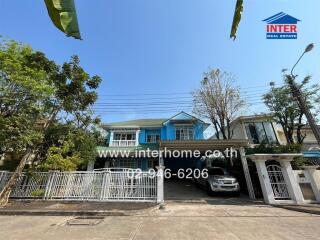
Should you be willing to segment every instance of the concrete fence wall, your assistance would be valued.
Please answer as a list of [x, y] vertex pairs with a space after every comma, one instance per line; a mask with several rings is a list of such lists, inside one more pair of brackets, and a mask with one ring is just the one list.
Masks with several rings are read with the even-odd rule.
[[301, 190], [304, 200], [304, 202], [308, 203], [309, 202], [320, 202], [320, 170], [315, 170], [318, 168], [314, 166], [309, 166], [302, 170], [295, 170], [293, 171], [296, 178], [296, 180]]

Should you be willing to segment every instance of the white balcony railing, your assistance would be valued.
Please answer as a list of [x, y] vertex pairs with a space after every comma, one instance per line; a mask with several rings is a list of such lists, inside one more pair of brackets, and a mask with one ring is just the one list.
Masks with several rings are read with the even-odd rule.
[[136, 140], [113, 140], [111, 144], [111, 146], [117, 146], [122, 147], [135, 146], [136, 144]]

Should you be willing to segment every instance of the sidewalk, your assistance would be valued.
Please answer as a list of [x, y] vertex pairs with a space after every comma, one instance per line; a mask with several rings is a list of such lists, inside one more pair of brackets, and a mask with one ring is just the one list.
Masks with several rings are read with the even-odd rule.
[[247, 199], [235, 198], [213, 198], [209, 200], [197, 201], [166, 201], [164, 205], [163, 211], [158, 211], [159, 205], [153, 203], [129, 202], [69, 202], [47, 201], [36, 200], [22, 201], [10, 201], [6, 207], [0, 209], [0, 215], [15, 215], [38, 216], [126, 216], [145, 216], [149, 215], [166, 216], [172, 214], [182, 216], [237, 216], [241, 215], [252, 216], [261, 216], [261, 214], [265, 216], [281, 214], [288, 214], [293, 215], [301, 213], [320, 215], [320, 204], [294, 205], [277, 205], [271, 206], [258, 202], [248, 201]]
[[238, 204], [233, 200], [225, 204], [167, 202], [163, 209], [155, 209], [139, 215], [123, 216], [103, 216], [89, 218], [85, 217], [61, 216], [0, 216], [1, 225], [0, 230], [1, 239], [12, 240], [23, 240], [27, 239], [38, 240], [55, 240], [59, 239], [78, 240], [87, 240], [91, 239], [100, 240], [156, 240], [160, 239], [173, 240], [193, 240], [197, 239], [208, 240], [237, 240], [241, 239], [252, 240], [268, 240], [272, 239], [287, 240], [299, 240], [303, 239], [318, 240], [320, 235], [320, 216], [293, 211], [268, 205], [242, 202]]
[[116, 216], [124, 216], [137, 215], [142, 214], [151, 210], [159, 207], [154, 203], [144, 203], [113, 202], [69, 202], [47, 201], [36, 200], [24, 201], [17, 200], [15, 201], [11, 200], [6, 207], [0, 209], [0, 215], [17, 215], [50, 216], [63, 216], [86, 215]]

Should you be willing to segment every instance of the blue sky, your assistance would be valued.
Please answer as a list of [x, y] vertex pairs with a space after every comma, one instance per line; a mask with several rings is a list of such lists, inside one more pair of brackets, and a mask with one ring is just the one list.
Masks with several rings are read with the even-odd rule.
[[[209, 66], [232, 72], [237, 76], [239, 85], [250, 103], [255, 103], [243, 113], [258, 113], [265, 110], [259, 99], [259, 95], [263, 92], [270, 81], [281, 83], [281, 69], [291, 67], [309, 42], [316, 42], [318, 46], [306, 56], [296, 69], [296, 73], [302, 75], [313, 74], [313, 81], [319, 82], [320, 72], [320, 32], [317, 25], [320, 6], [320, 2], [316, 0], [301, 1], [297, 0], [245, 0], [244, 14], [239, 28], [237, 41], [228, 39], [234, 10], [235, 0], [200, 0], [95, 0], [91, 1], [75, 0], [83, 41], [78, 41], [67, 37], [53, 26], [49, 18], [43, 1], [0, 0], [0, 34], [24, 43], [28, 43], [35, 49], [45, 52], [49, 58], [61, 63], [74, 54], [79, 55], [83, 66], [88, 73], [102, 76], [103, 81], [99, 89], [99, 102], [104, 109], [99, 111], [104, 122], [108, 122], [133, 118], [169, 117], [180, 110], [191, 111], [186, 102], [190, 100], [190, 96], [186, 94], [198, 87], [202, 74]], [[282, 11], [301, 20], [298, 25], [298, 40], [265, 40], [265, 23], [261, 20]], [[150, 105], [150, 102], [172, 102], [172, 104], [161, 106]], [[134, 105], [124, 106], [127, 102]]]

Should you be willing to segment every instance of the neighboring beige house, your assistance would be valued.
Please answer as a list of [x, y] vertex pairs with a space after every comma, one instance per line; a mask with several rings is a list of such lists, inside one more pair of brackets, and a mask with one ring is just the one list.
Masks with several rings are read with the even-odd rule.
[[[302, 132], [305, 136], [305, 138], [303, 144], [303, 150], [319, 149], [319, 146], [315, 137], [312, 131], [312, 130], [309, 125], [305, 125], [307, 126], [303, 127]], [[320, 128], [320, 125], [317, 126]], [[296, 136], [295, 139], [296, 141]]]
[[[241, 116], [236, 119], [231, 123], [231, 127], [233, 134], [231, 139], [248, 139], [251, 145], [255, 145], [259, 144], [264, 141], [268, 143], [278, 143], [282, 145], [287, 144], [285, 136], [282, 127], [274, 121], [270, 115], [253, 115], [249, 116]], [[306, 135], [303, 146], [303, 150], [307, 150], [311, 147], [319, 147], [315, 138], [309, 126], [304, 126], [302, 133]], [[215, 134], [212, 139], [216, 138]]]

